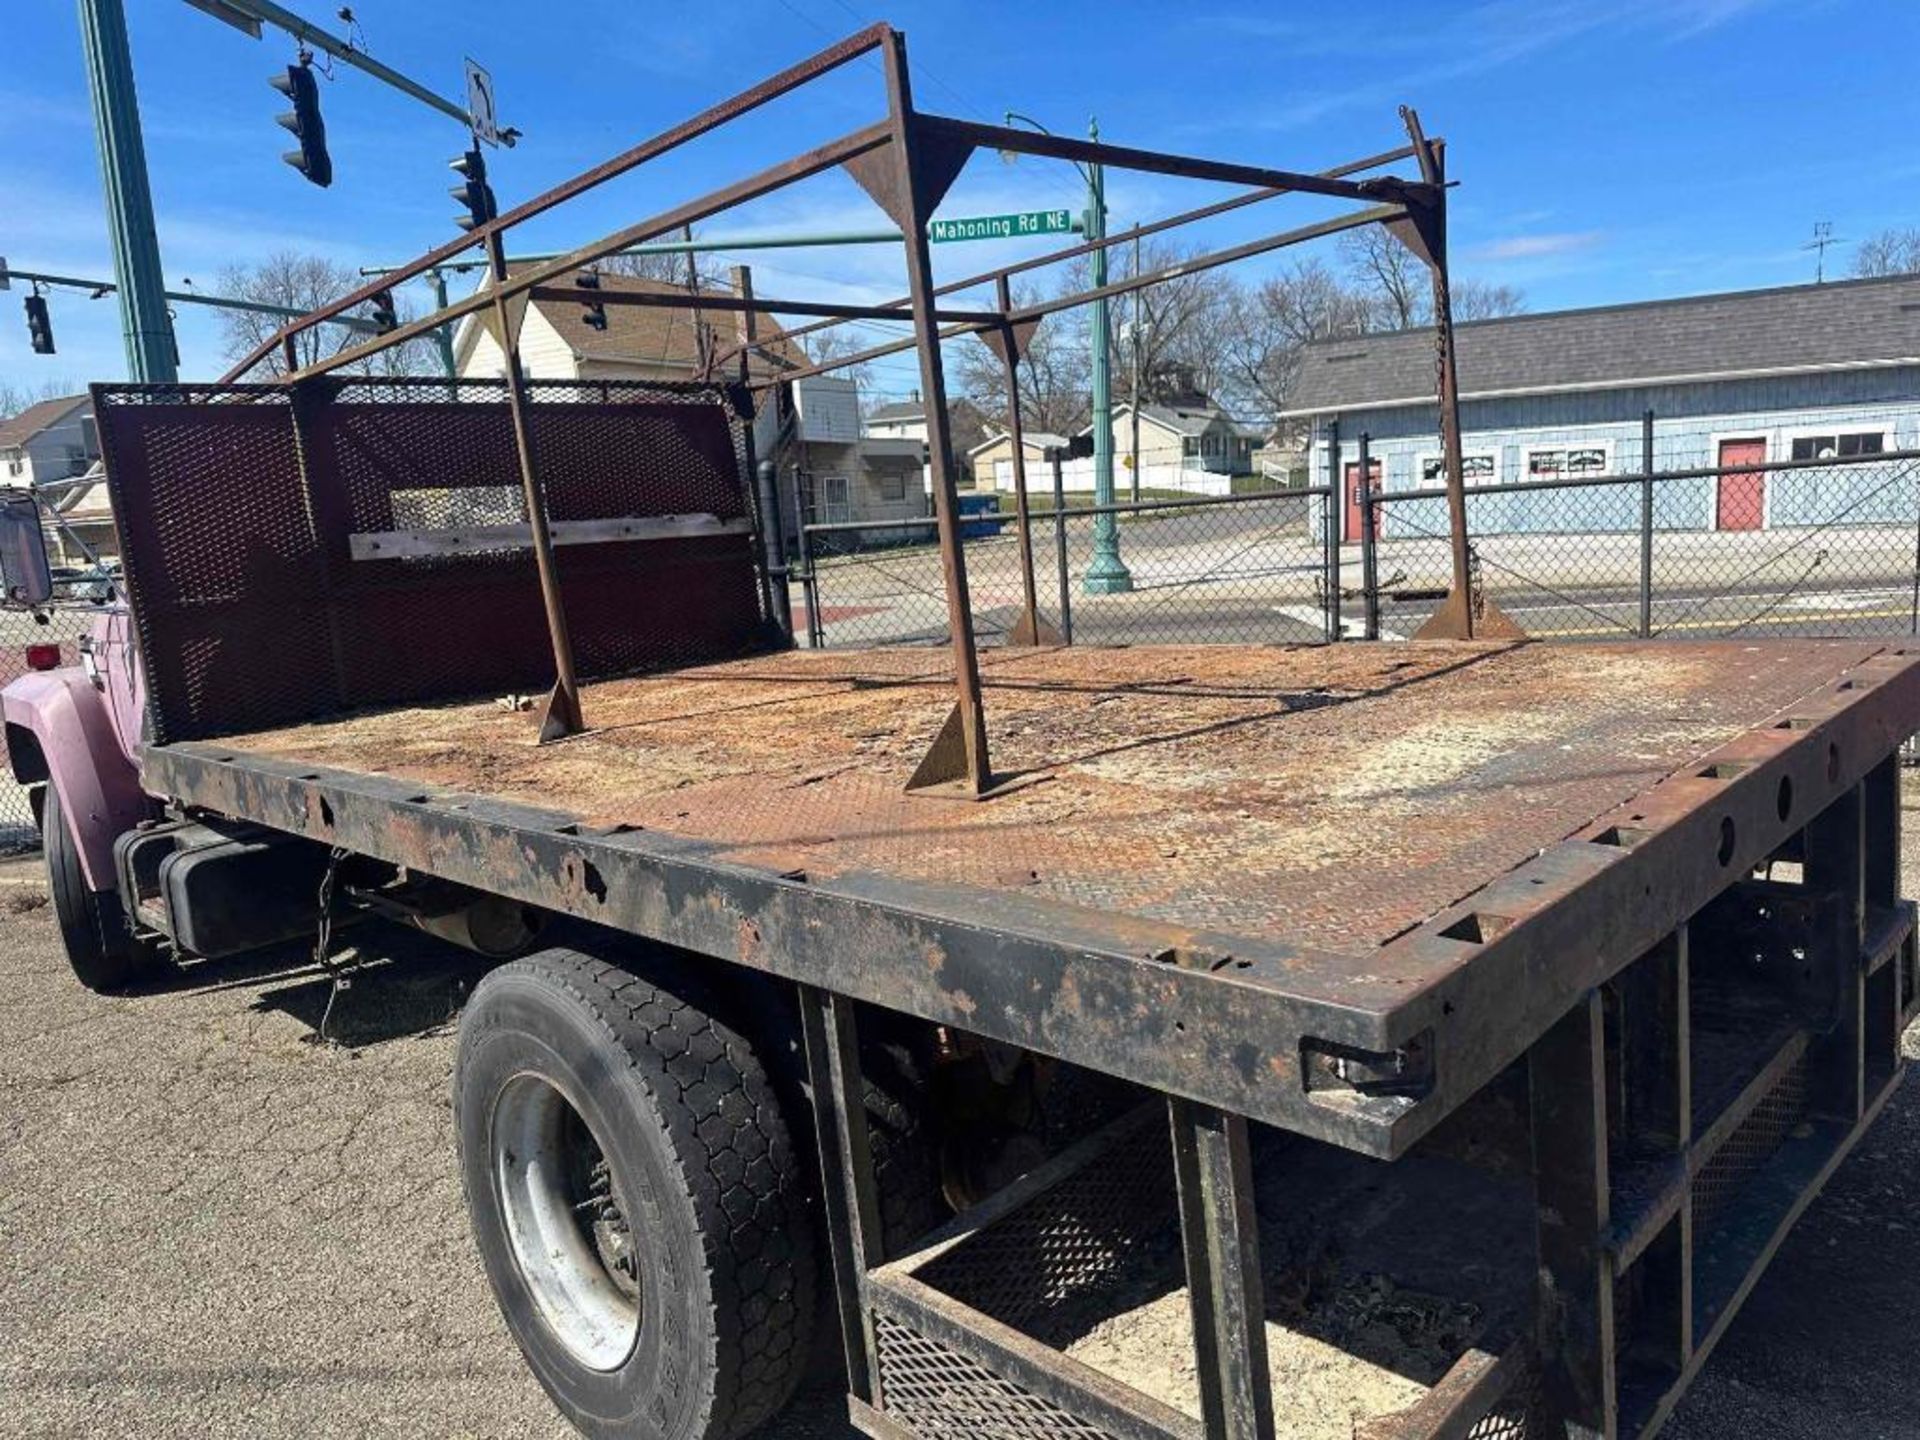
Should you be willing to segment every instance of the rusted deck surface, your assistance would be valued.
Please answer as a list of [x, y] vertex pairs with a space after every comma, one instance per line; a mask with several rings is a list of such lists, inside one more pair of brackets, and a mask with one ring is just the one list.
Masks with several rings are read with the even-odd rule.
[[226, 740], [236, 749], [563, 809], [595, 825], [631, 824], [717, 843], [721, 860], [820, 877], [858, 872], [1006, 889], [1186, 925], [1363, 955], [1882, 649], [1871, 643], [1790, 641], [1606, 646], [1442, 644], [1276, 648], [1170, 647], [991, 652], [982, 665], [997, 770], [1040, 771], [1041, 780], [984, 803], [906, 796], [902, 786], [952, 704], [942, 651], [801, 652], [586, 687], [587, 736], [536, 747], [531, 717], [491, 703], [396, 710]]

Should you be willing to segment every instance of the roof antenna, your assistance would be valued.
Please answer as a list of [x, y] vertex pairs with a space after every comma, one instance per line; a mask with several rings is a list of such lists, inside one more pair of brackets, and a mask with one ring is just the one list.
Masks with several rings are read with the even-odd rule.
[[1813, 240], [1799, 248], [1816, 251], [1816, 284], [1824, 283], [1824, 251], [1831, 245], [1840, 243], [1833, 235], [1833, 225], [1831, 221], [1815, 222]]

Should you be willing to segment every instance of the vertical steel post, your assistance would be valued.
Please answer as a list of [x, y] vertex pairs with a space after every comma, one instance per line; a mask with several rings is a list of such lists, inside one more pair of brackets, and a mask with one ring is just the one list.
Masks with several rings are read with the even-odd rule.
[[[1437, 355], [1440, 432], [1445, 466], [1452, 553], [1452, 586], [1458, 597], [1466, 639], [1474, 638], [1477, 608], [1472, 594], [1456, 357], [1447, 259], [1444, 241], [1431, 271]], [[1443, 156], [1438, 146], [1423, 146], [1423, 158], [1430, 155], [1443, 236], [1446, 199]], [[1369, 483], [1363, 469], [1362, 485]]]
[[1653, 533], [1654, 499], [1653, 481], [1654, 467], [1654, 411], [1648, 408], [1642, 416], [1642, 437], [1643, 453], [1640, 518], [1640, 600], [1638, 633], [1642, 639], [1650, 638], [1652, 633]]
[[822, 648], [824, 644], [824, 628], [821, 616], [817, 579], [807, 524], [804, 515], [799, 518], [796, 531], [797, 557], [801, 572], [803, 599], [807, 611], [806, 634], [809, 648]]
[[[948, 616], [955, 665], [956, 707], [948, 726], [956, 728], [964, 769], [962, 774], [941, 773], [949, 767], [924, 763], [915, 778], [929, 785], [957, 779], [975, 796], [991, 787], [991, 769], [965, 557], [958, 521], [957, 470], [951, 439], [927, 228], [932, 207], [916, 173], [914, 108], [904, 36], [891, 31], [882, 56], [888, 91], [893, 145], [887, 158], [894, 168], [911, 306], [915, 325], [926, 412], [927, 440], [933, 474], [936, 521], [946, 583]], [[927, 761], [935, 761], [942, 744], [938, 739]]]
[[753, 466], [762, 536], [763, 563], [774, 620], [789, 646], [793, 643], [794, 633], [789, 567], [785, 563], [783, 536], [784, 527], [778, 500], [775, 463], [764, 459]]
[[1611, 1440], [1618, 1430], [1612, 1260], [1609, 1248], [1610, 1204], [1604, 1022], [1600, 993], [1591, 991], [1537, 1041], [1527, 1055], [1536, 1218], [1536, 1344], [1544, 1366], [1545, 1397], [1553, 1433], [1574, 1440]]
[[[1073, 629], [1064, 492], [1063, 461], [1060, 449], [1054, 448], [1049, 455], [1051, 465], [1056, 561], [1061, 628], [1064, 644], [1073, 644]], [[1915, 572], [1920, 575], [1920, 566]]]
[[1861, 962], [1868, 888], [1866, 786], [1862, 783], [1843, 793], [1809, 823], [1804, 835], [1804, 883], [1809, 892], [1837, 900], [1838, 923], [1832, 928], [1832, 955], [1814, 957], [1817, 963], [1824, 960], [1838, 1023], [1814, 1041], [1810, 1054], [1811, 1103], [1815, 1111], [1854, 1124], [1863, 1116], [1866, 1099], [1865, 1044], [1867, 1019], [1865, 1009], [1866, 984]]
[[822, 1176], [822, 1201], [850, 1394], [872, 1407], [881, 1403], [870, 1312], [864, 1300], [865, 1277], [871, 1264], [881, 1259], [883, 1242], [872, 1165], [853, 1004], [845, 998], [803, 984], [798, 986], [804, 1048]]
[[78, 11], [93, 112], [129, 379], [141, 384], [171, 384], [179, 378], [169, 319], [124, 9], [122, 0], [79, 0]]
[[1340, 549], [1345, 498], [1341, 459], [1340, 427], [1337, 419], [1327, 423], [1327, 494], [1325, 502], [1327, 641], [1336, 644], [1343, 639]]
[[1364, 639], [1376, 642], [1380, 637], [1380, 604], [1377, 553], [1377, 513], [1375, 507], [1372, 466], [1370, 455], [1370, 434], [1363, 432], [1359, 439], [1357, 462], [1361, 524]]
[[[998, 333], [1006, 379], [1016, 517], [1022, 589], [1023, 616], [1008, 633], [1008, 644], [1035, 645], [1043, 643], [1037, 600], [1035, 572], [1030, 524], [1024, 439], [1018, 383], [1019, 345], [1013, 327], [1003, 320]], [[1009, 282], [1003, 273], [996, 280], [997, 305], [1003, 318], [1013, 310]]]
[[540, 738], [544, 743], [584, 729], [574, 661], [543, 492], [536, 469], [529, 421], [525, 377], [518, 351], [518, 327], [512, 319], [501, 287], [508, 275], [501, 233], [494, 231], [487, 234], [487, 251], [494, 283], [493, 312], [504, 359], [504, 371], [525, 504], [555, 664], [556, 682], [541, 723]]
[[1195, 1336], [1195, 1354], [1205, 1435], [1223, 1440], [1273, 1440], [1274, 1425], [1262, 1279], [1247, 1124], [1245, 1118], [1171, 1096], [1168, 1101], [1185, 1263]]

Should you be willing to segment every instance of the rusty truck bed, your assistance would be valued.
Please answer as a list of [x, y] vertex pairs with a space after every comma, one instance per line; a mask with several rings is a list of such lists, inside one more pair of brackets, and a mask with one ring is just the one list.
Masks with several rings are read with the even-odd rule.
[[[907, 650], [786, 653], [586, 687], [591, 734], [540, 747], [528, 715], [497, 701], [398, 709], [149, 750], [148, 779], [159, 791], [803, 978], [1097, 1064], [1371, 1150], [1396, 1154], [1605, 974], [1682, 921], [1886, 755], [1920, 699], [1920, 678], [1908, 653], [1875, 643], [1791, 641], [1564, 647], [1478, 643], [1383, 646], [1006, 650], [983, 657], [997, 767], [1031, 781], [985, 802], [907, 794], [903, 786], [952, 703], [945, 653]], [[1419, 1041], [1440, 1070], [1430, 1096], [1331, 1103], [1302, 1093], [1302, 1049], [1321, 1042], [1384, 1051]]]
[[824, 878], [860, 871], [1002, 889], [1195, 927], [1276, 939], [1360, 957], [1874, 654], [1873, 644], [1707, 644], [1660, 646], [1181, 647], [993, 653], [982, 666], [1000, 767], [1041, 780], [985, 803], [907, 795], [903, 786], [952, 702], [944, 651], [798, 652], [586, 687], [593, 732], [551, 747], [534, 745], [528, 718], [491, 703], [396, 710], [230, 739], [248, 751], [561, 808], [598, 827], [625, 823], [714, 842], [714, 859]]

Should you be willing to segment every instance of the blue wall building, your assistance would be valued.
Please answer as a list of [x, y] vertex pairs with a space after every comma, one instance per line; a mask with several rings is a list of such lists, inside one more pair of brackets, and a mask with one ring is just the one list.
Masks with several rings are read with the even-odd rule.
[[[1654, 524], [1661, 530], [1789, 529], [1817, 524], [1914, 524], [1920, 496], [1905, 469], [1872, 464], [1768, 471], [1780, 462], [1920, 449], [1920, 274], [1685, 298], [1470, 322], [1456, 327], [1467, 487], [1612, 475], [1639, 477], [1647, 463], [1643, 417], [1653, 412], [1652, 468], [1659, 472], [1718, 466], [1732, 474], [1662, 482], [1654, 487]], [[1435, 399], [1434, 332], [1431, 328], [1321, 340], [1307, 345], [1287, 419], [1311, 422], [1313, 479], [1327, 476], [1329, 439], [1341, 446], [1343, 539], [1358, 540], [1357, 447], [1364, 434], [1379, 483], [1389, 493], [1442, 484]], [[1585, 533], [1639, 528], [1640, 486], [1618, 485], [1489, 495], [1469, 501], [1469, 525], [1475, 533]], [[1443, 503], [1420, 501], [1384, 506], [1384, 534], [1445, 531]]]

